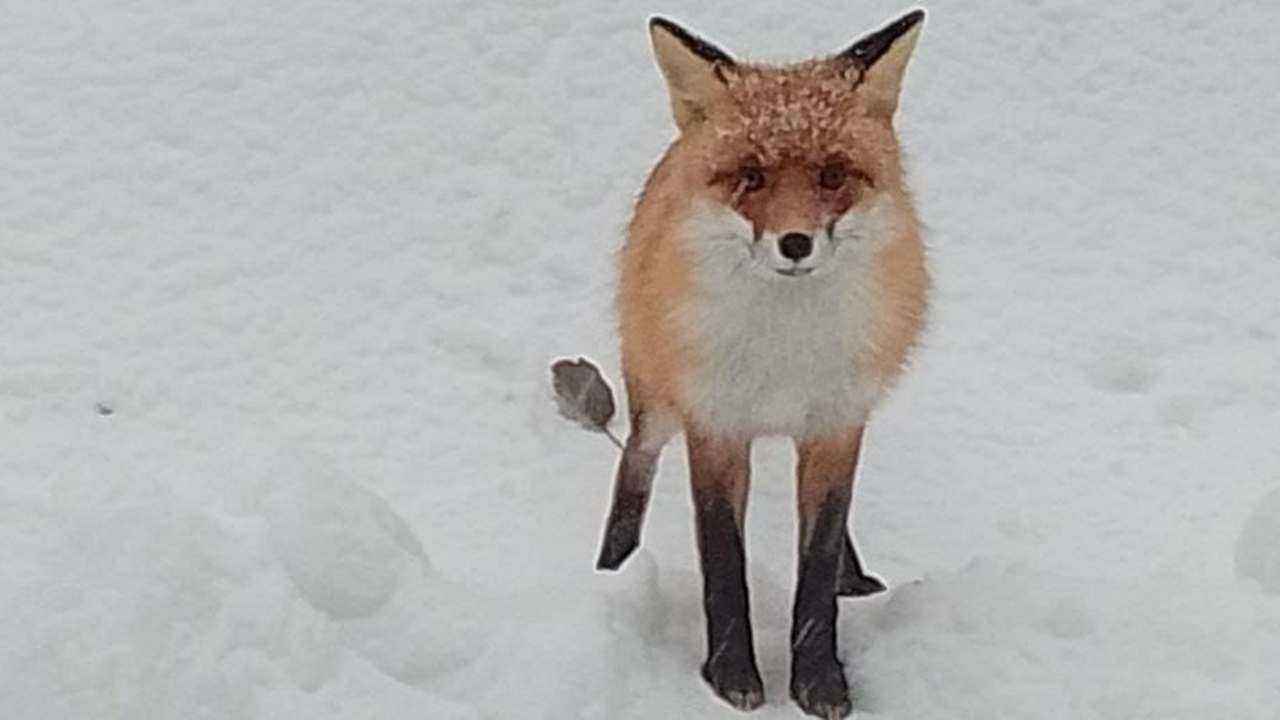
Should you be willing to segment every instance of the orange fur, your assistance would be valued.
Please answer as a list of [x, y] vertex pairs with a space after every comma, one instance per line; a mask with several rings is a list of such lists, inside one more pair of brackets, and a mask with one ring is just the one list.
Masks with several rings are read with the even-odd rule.
[[801, 546], [807, 543], [809, 529], [806, 524], [819, 515], [822, 504], [834, 493], [848, 495], [852, 490], [852, 482], [859, 459], [864, 430], [862, 425], [842, 433], [805, 440], [798, 446], [797, 479], [797, 497], [801, 527]]
[[705, 433], [694, 426], [686, 431], [686, 440], [690, 465], [691, 484], [695, 502], [699, 502], [699, 496], [727, 498], [733, 509], [739, 527], [743, 525], [750, 482], [750, 443], [740, 438], [728, 438]]

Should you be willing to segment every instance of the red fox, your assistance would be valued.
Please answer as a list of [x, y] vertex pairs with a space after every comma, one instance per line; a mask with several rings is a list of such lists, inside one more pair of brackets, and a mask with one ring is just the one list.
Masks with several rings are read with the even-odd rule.
[[743, 534], [753, 438], [765, 435], [790, 436], [798, 446], [799, 566], [792, 621], [791, 696], [806, 713], [825, 718], [843, 717], [852, 710], [846, 680], [836, 650], [837, 595], [871, 593], [884, 587], [863, 572], [845, 526], [867, 417], [899, 374], [923, 324], [929, 284], [920, 229], [909, 192], [893, 122], [904, 72], [922, 26], [924, 12], [916, 9], [831, 57], [784, 66], [745, 64], [665, 18], [649, 21], [656, 61], [666, 80], [678, 135], [652, 173], [639, 199], [621, 255], [619, 304], [623, 367], [631, 429], [616, 475], [613, 504], [597, 566], [614, 571], [636, 548], [659, 453], [678, 431], [686, 435], [704, 594], [708, 654], [701, 673], [717, 695], [741, 710], [757, 708], [765, 699], [755, 657], [746, 583]]

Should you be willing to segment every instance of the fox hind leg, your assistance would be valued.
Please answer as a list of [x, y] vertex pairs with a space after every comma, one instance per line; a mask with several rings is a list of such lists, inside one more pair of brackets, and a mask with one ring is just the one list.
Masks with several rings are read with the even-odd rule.
[[856, 597], [872, 595], [885, 591], [887, 587], [883, 581], [876, 577], [866, 573], [858, 556], [850, 531], [846, 527], [844, 536], [839, 578], [837, 588], [837, 595], [844, 597]]
[[649, 503], [653, 481], [662, 449], [673, 433], [672, 429], [641, 412], [635, 412], [631, 419], [631, 430], [621, 456], [615, 477], [612, 500], [596, 565], [597, 570], [617, 571], [639, 546], [644, 517]]

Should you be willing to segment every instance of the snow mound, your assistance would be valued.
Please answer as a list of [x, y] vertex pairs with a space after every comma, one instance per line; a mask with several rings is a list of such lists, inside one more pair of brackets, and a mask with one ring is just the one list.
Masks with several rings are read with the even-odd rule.
[[10, 436], [34, 456], [59, 459], [43, 466], [12, 462], [5, 469], [12, 479], [48, 471], [53, 479], [48, 493], [7, 497], [6, 527], [26, 552], [5, 570], [21, 583], [17, 592], [0, 598], [0, 692], [7, 700], [3, 717], [288, 717], [336, 717], [359, 710], [361, 698], [377, 693], [382, 707], [461, 719], [471, 711], [439, 692], [424, 693], [400, 678], [450, 672], [467, 660], [466, 650], [485, 639], [467, 619], [485, 611], [485, 604], [433, 574], [415, 537], [381, 497], [354, 483], [326, 477], [309, 468], [316, 463], [251, 439], [205, 429], [189, 434], [146, 423], [89, 424], [66, 438], [37, 423], [14, 429]]
[[1235, 548], [1235, 558], [1236, 572], [1239, 577], [1256, 581], [1261, 584], [1265, 591], [1273, 595], [1280, 595], [1280, 489], [1276, 489], [1266, 496], [1257, 504], [1245, 524]]
[[868, 611], [855, 605], [845, 607], [849, 628], [846, 639], [860, 709], [893, 718], [1093, 718], [1117, 720], [1142, 717], [1188, 720], [1267, 717], [1280, 700], [1274, 681], [1280, 669], [1280, 608], [1223, 593], [1220, 588], [1174, 579], [1109, 580], [1050, 575], [1007, 560], [982, 559], [957, 573], [940, 575], [896, 589], [886, 601]]
[[[26, 551], [5, 569], [19, 589], [0, 599], [0, 691], [7, 705], [0, 718], [39, 717], [341, 718], [374, 715], [459, 719], [508, 716], [516, 707], [538, 707], [536, 717], [613, 717], [623, 715], [647, 680], [633, 671], [646, 665], [647, 633], [661, 629], [664, 603], [653, 561], [642, 554], [610, 592], [507, 598], [478, 594], [443, 577], [429, 562], [418, 537], [387, 500], [367, 485], [340, 476], [318, 458], [291, 449], [278, 438], [225, 435], [206, 427], [189, 434], [147, 422], [92, 422], [72, 437], [57, 436], [39, 423], [12, 429], [11, 437], [26, 450], [3, 467], [11, 478], [22, 478], [50, 467], [20, 461], [24, 456], [60, 458], [49, 493], [14, 494], [0, 510], [0, 537]], [[693, 680], [695, 668], [671, 663], [671, 668]]]
[[402, 574], [414, 568], [428, 570], [426, 557], [420, 545], [403, 521], [391, 511], [383, 500], [362, 487], [330, 480], [294, 485], [272, 499], [276, 510], [272, 536], [273, 543], [288, 574], [311, 605], [335, 618], [346, 619], [368, 616], [385, 606], [400, 583]]

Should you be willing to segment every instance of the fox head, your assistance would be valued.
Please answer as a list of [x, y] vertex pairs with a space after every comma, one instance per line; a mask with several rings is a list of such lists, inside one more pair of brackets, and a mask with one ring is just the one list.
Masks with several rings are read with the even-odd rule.
[[833, 258], [863, 256], [891, 241], [903, 217], [911, 213], [893, 122], [904, 72], [922, 26], [924, 12], [917, 9], [829, 57], [783, 66], [740, 63], [724, 51], [664, 18], [650, 20], [650, 33], [657, 62], [666, 80], [679, 136], [667, 154], [683, 177], [673, 178], [692, 199], [695, 224], [692, 241], [735, 246], [738, 258], [747, 250], [753, 269], [766, 275], [798, 277], [822, 272]]

